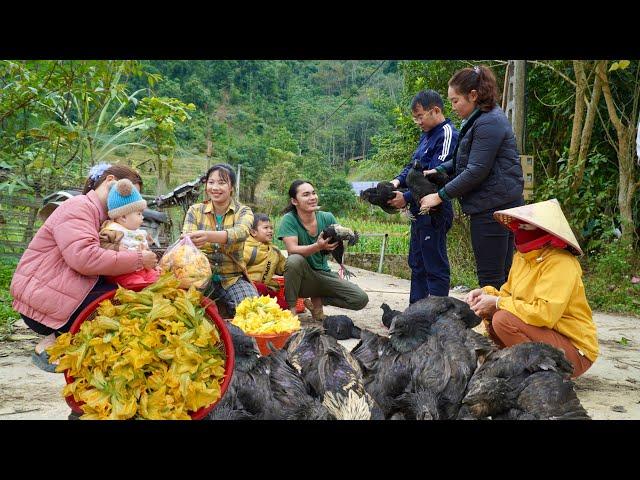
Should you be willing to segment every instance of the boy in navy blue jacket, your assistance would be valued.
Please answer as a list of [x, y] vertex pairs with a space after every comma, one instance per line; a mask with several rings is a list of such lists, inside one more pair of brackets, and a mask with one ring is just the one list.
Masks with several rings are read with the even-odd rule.
[[[412, 200], [411, 193], [408, 191], [404, 193], [396, 192], [396, 197], [388, 202], [393, 207], [402, 208], [409, 202], [410, 211], [415, 218], [411, 225], [411, 236], [408, 263], [412, 272], [411, 281], [410, 304], [430, 295], [445, 296], [449, 295], [450, 279], [450, 268], [447, 254], [446, 235], [452, 224], [453, 216], [451, 201], [444, 201], [441, 206], [441, 215], [418, 215], [420, 206]], [[392, 182], [396, 188], [405, 187], [407, 174], [415, 161], [419, 160], [424, 171], [433, 169], [451, 158], [458, 139], [458, 132], [449, 119], [443, 116], [443, 101], [440, 95], [432, 90], [420, 91], [413, 99], [411, 105], [413, 120], [423, 131], [417, 148], [412, 156], [412, 160]]]

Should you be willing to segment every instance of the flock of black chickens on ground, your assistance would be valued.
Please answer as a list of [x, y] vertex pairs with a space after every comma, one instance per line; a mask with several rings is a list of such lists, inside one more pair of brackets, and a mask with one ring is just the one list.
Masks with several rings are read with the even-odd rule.
[[[307, 327], [294, 334], [283, 347], [267, 356], [260, 356], [255, 340], [230, 324], [234, 344], [236, 365], [229, 390], [208, 417], [213, 420], [275, 419], [282, 420], [371, 420], [532, 419], [590, 419], [577, 397], [570, 377], [572, 367], [561, 351], [542, 343], [527, 343], [500, 350], [486, 337], [471, 329], [481, 322], [466, 303], [451, 297], [430, 297], [410, 305], [404, 312], [393, 311], [383, 304], [383, 323], [389, 327], [389, 337], [355, 327], [349, 318], [342, 315], [336, 320], [325, 321], [323, 327]], [[342, 339], [347, 335], [359, 337], [360, 341], [350, 352], [337, 341], [336, 336]]]
[[[214, 420], [386, 420], [519, 419], [590, 419], [576, 395], [571, 379], [572, 367], [561, 351], [542, 343], [524, 343], [500, 350], [487, 338], [471, 329], [481, 321], [464, 302], [451, 297], [430, 297], [410, 305], [403, 313], [382, 304], [382, 322], [389, 330], [388, 337], [360, 329], [345, 315], [326, 316], [321, 327], [307, 327], [294, 334], [282, 348], [262, 357], [254, 339], [229, 323], [235, 350], [235, 370], [228, 392], [207, 418]], [[417, 205], [425, 195], [434, 193], [446, 183], [447, 175], [438, 173], [425, 176], [416, 161], [405, 180]], [[391, 214], [399, 212], [387, 203], [400, 190], [388, 182], [379, 182], [377, 186], [363, 191], [359, 197]], [[343, 269], [344, 242], [351, 246], [358, 241], [358, 233], [339, 225], [332, 225], [323, 231], [323, 236], [340, 245], [330, 253]], [[336, 341], [359, 337], [360, 341], [350, 352]], [[440, 215], [439, 209], [422, 210], [418, 214]]]

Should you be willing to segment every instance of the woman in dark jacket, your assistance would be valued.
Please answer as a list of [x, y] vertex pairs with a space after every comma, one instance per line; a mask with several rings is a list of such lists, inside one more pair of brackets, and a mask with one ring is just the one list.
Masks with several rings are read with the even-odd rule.
[[490, 285], [497, 288], [505, 282], [512, 262], [514, 244], [513, 233], [502, 228], [493, 217], [493, 212], [523, 205], [523, 175], [513, 131], [508, 119], [497, 104], [498, 89], [495, 77], [489, 68], [482, 66], [458, 70], [449, 81], [448, 95], [453, 109], [463, 120], [456, 149], [451, 160], [426, 173], [438, 171], [445, 172], [455, 177], [436, 193], [425, 196], [421, 202], [421, 208], [431, 208], [437, 206], [445, 199], [458, 198], [464, 213], [470, 216], [472, 245], [476, 261], [477, 274], [480, 287]]

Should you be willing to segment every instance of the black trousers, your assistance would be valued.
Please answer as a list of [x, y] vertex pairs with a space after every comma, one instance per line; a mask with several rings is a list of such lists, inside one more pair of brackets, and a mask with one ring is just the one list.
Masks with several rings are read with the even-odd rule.
[[72, 314], [67, 322], [63, 326], [56, 330], [21, 314], [21, 316], [27, 326], [37, 334], [46, 335], [53, 333], [55, 333], [56, 338], [62, 334], [69, 331], [73, 323], [78, 316], [88, 305], [99, 297], [108, 292], [117, 288], [117, 285], [107, 282], [104, 277], [101, 276], [95, 286], [89, 293], [85, 299], [80, 305]]
[[498, 289], [506, 282], [512, 262], [514, 251], [514, 234], [494, 219], [492, 214], [496, 211], [514, 207], [519, 205], [510, 205], [500, 207], [476, 214], [470, 215], [470, 226], [472, 246], [475, 258], [478, 281], [480, 287], [490, 285]]

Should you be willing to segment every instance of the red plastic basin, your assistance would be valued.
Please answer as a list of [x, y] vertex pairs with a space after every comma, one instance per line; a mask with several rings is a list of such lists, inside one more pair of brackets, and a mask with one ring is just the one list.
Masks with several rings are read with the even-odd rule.
[[[189, 414], [193, 420], [199, 420], [207, 416], [215, 406], [224, 396], [227, 390], [233, 375], [234, 365], [234, 351], [232, 339], [224, 320], [219, 314], [215, 303], [207, 297], [203, 297], [201, 301], [201, 306], [205, 308], [205, 314], [217, 328], [224, 346], [226, 359], [225, 360], [225, 376], [221, 388], [221, 396], [217, 401], [209, 405]], [[113, 298], [117, 290], [113, 290], [104, 294], [88, 305], [78, 316], [72, 325], [69, 332], [74, 335], [80, 328], [83, 322], [92, 320], [100, 302]], [[81, 415], [83, 412], [81, 406], [84, 402], [76, 402], [72, 394], [64, 398], [74, 413]], [[73, 383], [74, 379], [65, 369], [64, 373], [66, 384]], [[131, 290], [139, 291], [148, 285], [141, 285]]]

